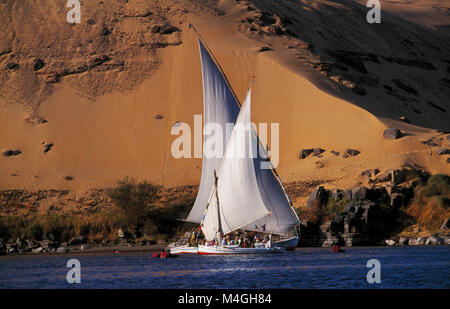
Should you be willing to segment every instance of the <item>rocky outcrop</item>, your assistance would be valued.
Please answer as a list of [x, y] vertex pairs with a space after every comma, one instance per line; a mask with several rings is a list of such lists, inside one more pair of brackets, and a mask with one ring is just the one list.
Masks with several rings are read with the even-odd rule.
[[393, 246], [397, 243], [395, 241], [391, 239], [387, 239], [386, 241], [385, 239], [385, 243], [389, 246]]
[[6, 150], [2, 152], [2, 155], [8, 157], [20, 155], [22, 153], [21, 150], [15, 149], [17, 150]]
[[384, 132], [383, 134], [384, 138], [389, 139], [398, 139], [402, 137], [403, 135], [401, 131], [399, 129], [395, 128], [387, 128]]
[[346, 154], [345, 152], [344, 156], [357, 156], [359, 153], [360, 155], [360, 151], [355, 149], [346, 149]]
[[305, 159], [307, 157], [312, 153], [313, 153], [314, 150], [312, 149], [302, 149], [299, 154], [299, 158], [301, 159]]
[[37, 125], [46, 123], [48, 121], [43, 118], [37, 115], [30, 115], [29, 117], [25, 118], [25, 122], [26, 122], [31, 125]]
[[320, 186], [312, 192], [309, 197], [307, 203], [307, 208], [311, 209], [320, 205], [324, 204], [328, 198], [328, 191], [324, 189], [324, 186]]
[[425, 245], [443, 245], [444, 243], [444, 239], [443, 239], [437, 235], [433, 235], [429, 237], [428, 237], [425, 242]]
[[[302, 228], [307, 235], [308, 240], [304, 241], [302, 245], [328, 246], [336, 243], [347, 246], [364, 245], [375, 245], [386, 244], [385, 240], [397, 233], [400, 226], [414, 224], [414, 219], [404, 213], [402, 209], [411, 201], [414, 191], [414, 183], [408, 181], [413, 173], [407, 170], [393, 169], [380, 173], [378, 169], [369, 169], [360, 174], [372, 181], [371, 187], [359, 186], [351, 189], [343, 190], [338, 189], [328, 190], [321, 186], [312, 192], [308, 198], [307, 205], [307, 210], [329, 211], [337, 211], [332, 219], [327, 215], [328, 220], [319, 226], [314, 227], [312, 221]], [[409, 245], [410, 238], [395, 239], [395, 243], [402, 245]], [[410, 244], [426, 242], [414, 240]]]
[[450, 154], [450, 149], [444, 148], [438, 148], [436, 151], [437, 154], [440, 155], [445, 155]]

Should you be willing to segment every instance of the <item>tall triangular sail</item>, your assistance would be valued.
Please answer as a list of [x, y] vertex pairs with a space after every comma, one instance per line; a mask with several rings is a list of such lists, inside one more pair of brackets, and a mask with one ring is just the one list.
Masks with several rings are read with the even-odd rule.
[[[220, 219], [221, 233], [226, 234], [237, 229], [250, 230], [288, 235], [298, 223], [297, 219], [290, 206], [281, 187], [270, 169], [261, 169], [262, 159], [259, 151], [260, 145], [257, 137], [251, 126], [250, 114], [251, 100], [251, 88], [244, 102], [227, 146], [224, 158], [218, 173], [218, 184], [213, 189], [209, 197], [208, 204], [202, 223], [202, 230], [208, 240], [215, 239]], [[220, 203], [218, 206], [215, 196], [217, 190]], [[219, 206], [220, 216], [217, 215]]]
[[[239, 105], [226, 79], [217, 64], [216, 64], [200, 39], [199, 40], [199, 45], [202, 69], [203, 91], [203, 101], [204, 117], [203, 121], [204, 127], [209, 123], [217, 123], [224, 129], [227, 123], [234, 124], [239, 113]], [[218, 170], [221, 163], [222, 159], [217, 157], [209, 158], [203, 153], [202, 171], [199, 191], [193, 207], [186, 221], [200, 223], [203, 214], [211, 192], [214, 185], [214, 170]], [[228, 142], [227, 137], [224, 136], [223, 141], [224, 143], [222, 149], [225, 150]], [[204, 136], [204, 144], [208, 138], [208, 136]]]

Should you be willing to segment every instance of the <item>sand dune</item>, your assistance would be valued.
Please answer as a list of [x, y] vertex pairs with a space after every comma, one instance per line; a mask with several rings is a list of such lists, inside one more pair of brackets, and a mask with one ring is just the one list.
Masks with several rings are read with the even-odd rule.
[[[1, 40], [0, 148], [5, 149], [21, 149], [21, 155], [0, 158], [0, 189], [68, 189], [79, 192], [95, 187], [109, 187], [126, 175], [170, 186], [198, 184], [201, 171], [201, 159], [174, 159], [169, 152], [174, 136], [170, 135], [171, 126], [178, 121], [193, 124], [193, 115], [202, 113], [201, 73], [196, 35], [187, 25], [193, 23], [208, 43], [224, 70], [239, 99], [243, 100], [251, 79], [255, 76], [252, 111], [254, 122], [278, 122], [280, 126], [280, 156], [279, 173], [285, 182], [323, 180], [331, 187], [352, 187], [361, 182], [360, 172], [369, 168], [387, 169], [405, 166], [421, 168], [433, 173], [450, 173], [447, 156], [436, 155], [436, 148], [420, 143], [433, 137], [439, 145], [450, 148], [446, 135], [431, 129], [450, 129], [450, 94], [448, 86], [449, 44], [447, 4], [439, 1], [423, 1], [411, 9], [407, 2], [389, 1], [381, 25], [368, 25], [365, 19], [366, 7], [358, 1], [301, 1], [297, 3], [264, 1], [218, 1], [179, 2], [135, 1], [106, 3], [99, 7], [87, 5], [82, 24], [70, 26], [58, 18], [66, 9], [44, 2], [35, 6], [36, 12], [51, 12], [46, 22], [33, 15], [25, 26], [22, 21], [30, 12], [18, 4], [0, 4], [3, 17], [10, 8], [13, 23], [1, 23], [6, 35]], [[397, 127], [408, 134], [397, 140], [386, 140], [382, 132], [388, 127]], [[300, 149], [317, 147], [326, 150], [321, 157], [298, 158]], [[47, 123], [33, 125], [23, 120], [31, 114], [41, 116]], [[32, 69], [34, 58], [41, 59], [47, 64], [37, 72]], [[361, 151], [357, 156], [345, 158], [341, 155], [349, 148]], [[174, 27], [165, 35], [154, 26]], [[11, 62], [18, 63], [20, 68], [11, 70], [5, 67]], [[48, 152], [44, 152], [43, 144], [54, 144]], [[410, 124], [398, 120], [400, 116], [408, 117]], [[101, 35], [105, 27], [112, 33]], [[260, 52], [262, 46], [270, 47], [268, 51]]]

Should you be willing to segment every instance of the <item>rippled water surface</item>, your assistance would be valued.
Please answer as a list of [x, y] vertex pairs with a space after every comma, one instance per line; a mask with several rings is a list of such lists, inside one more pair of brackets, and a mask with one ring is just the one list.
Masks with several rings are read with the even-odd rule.
[[[171, 259], [153, 259], [151, 253], [87, 254], [19, 256], [0, 256], [0, 288], [450, 288], [450, 246], [438, 246], [436, 247], [388, 247], [348, 248], [342, 253], [332, 253], [330, 249], [316, 249], [300, 248], [294, 252], [264, 255], [228, 256], [208, 256], [186, 255]], [[65, 265], [69, 259], [78, 259], [81, 264], [81, 283], [74, 285], [67, 283], [66, 276], [68, 269]], [[381, 284], [369, 284], [365, 278], [369, 269], [366, 265], [369, 259], [378, 259], [381, 264]]]

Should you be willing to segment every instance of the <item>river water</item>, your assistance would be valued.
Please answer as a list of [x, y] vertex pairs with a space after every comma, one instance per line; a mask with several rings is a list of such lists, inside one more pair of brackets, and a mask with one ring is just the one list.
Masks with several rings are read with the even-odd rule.
[[[0, 257], [0, 288], [186, 288], [190, 289], [195, 288], [450, 288], [450, 246], [421, 247], [374, 247], [346, 248], [344, 253], [332, 253], [330, 248], [299, 248], [294, 252], [264, 255], [228, 256], [209, 256], [187, 255], [169, 259], [154, 259], [151, 253], [115, 253], [8, 256]], [[70, 269], [66, 265], [70, 259], [80, 260], [81, 284], [68, 284], [66, 277], [67, 273]], [[367, 267], [367, 262], [372, 259], [377, 259], [380, 263], [380, 283], [367, 283], [367, 273], [373, 268]]]

